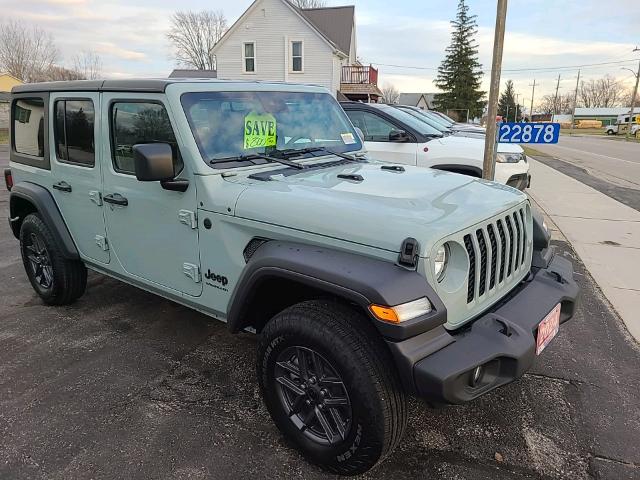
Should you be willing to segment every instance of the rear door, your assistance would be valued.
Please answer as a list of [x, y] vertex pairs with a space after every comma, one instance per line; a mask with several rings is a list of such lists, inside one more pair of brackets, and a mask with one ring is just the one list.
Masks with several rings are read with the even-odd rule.
[[409, 165], [416, 165], [417, 159], [417, 144], [415, 140], [404, 142], [395, 142], [389, 141], [389, 134], [394, 131], [403, 130], [401, 126], [395, 124], [380, 115], [366, 110], [350, 109], [345, 110], [354, 125], [363, 131], [366, 149], [370, 152], [372, 158], [384, 161]]
[[100, 116], [96, 113], [100, 111], [99, 92], [86, 93], [51, 93], [50, 98], [50, 116], [49, 125], [51, 148], [51, 168], [53, 181], [51, 187], [51, 191], [80, 253], [85, 258], [104, 264], [110, 263], [110, 254], [107, 246], [101, 194], [102, 182], [100, 150], [96, 148], [96, 139], [100, 130]]
[[[193, 171], [182, 160], [180, 140], [172, 123], [168, 107], [162, 94], [140, 94], [110, 93], [104, 92], [102, 98], [103, 104], [103, 136], [111, 141], [105, 143], [104, 164], [104, 206], [109, 244], [122, 267], [128, 274], [159, 286], [192, 296], [199, 296], [202, 291], [202, 286], [196, 217], [196, 189]], [[177, 177], [190, 182], [185, 192], [164, 189], [160, 182], [139, 182], [135, 176], [132, 146], [143, 143], [167, 143], [172, 147], [174, 160], [174, 172]]]

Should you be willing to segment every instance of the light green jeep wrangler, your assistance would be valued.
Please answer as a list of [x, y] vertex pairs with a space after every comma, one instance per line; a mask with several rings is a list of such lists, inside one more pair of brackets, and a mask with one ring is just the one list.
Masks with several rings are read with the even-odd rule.
[[436, 405], [465, 403], [521, 376], [574, 311], [578, 291], [571, 263], [554, 255], [549, 236], [524, 194], [507, 186], [446, 172], [377, 162], [367, 158], [357, 131], [328, 91], [320, 87], [271, 83], [182, 80], [106, 80], [22, 85], [13, 89], [10, 167], [4, 174], [10, 194], [10, 225], [20, 244], [25, 270], [34, 289], [47, 305], [65, 305], [79, 298], [85, 290], [88, 267], [226, 322], [231, 332], [251, 331], [258, 334], [257, 377], [265, 404], [283, 435], [312, 461], [335, 473], [352, 474], [367, 471], [400, 444], [407, 419], [407, 395], [414, 395]]

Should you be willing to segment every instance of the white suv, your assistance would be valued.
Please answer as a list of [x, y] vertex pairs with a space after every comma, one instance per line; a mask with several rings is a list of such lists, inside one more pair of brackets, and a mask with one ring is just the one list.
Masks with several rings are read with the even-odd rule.
[[[353, 124], [361, 130], [364, 136], [365, 146], [374, 158], [379, 160], [439, 169], [478, 177], [482, 176], [484, 148], [484, 140], [479, 138], [471, 138], [444, 133], [406, 112], [389, 105], [351, 102], [341, 102], [342, 105]], [[528, 187], [530, 182], [529, 165], [523, 150], [519, 145], [499, 144], [495, 172], [495, 181], [522, 190]]]

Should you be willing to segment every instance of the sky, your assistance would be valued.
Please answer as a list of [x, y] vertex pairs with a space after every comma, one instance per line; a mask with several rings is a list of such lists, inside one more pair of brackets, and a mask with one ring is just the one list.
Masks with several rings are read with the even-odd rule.
[[[640, 2], [608, 2], [604, 0], [510, 0], [508, 8], [503, 60], [502, 85], [508, 79], [513, 80], [521, 103], [530, 104], [531, 82], [536, 81], [536, 99], [555, 91], [558, 73], [560, 76], [560, 93], [572, 92], [575, 87], [578, 65], [611, 62], [619, 63], [582, 68], [581, 78], [588, 79], [610, 74], [627, 87], [633, 87], [634, 75], [621, 67], [637, 69], [640, 52], [632, 52], [635, 46], [640, 46]], [[252, 0], [137, 0], [0, 0], [0, 19], [9, 18], [36, 23], [52, 34], [61, 52], [61, 63], [70, 66], [74, 55], [81, 50], [93, 50], [102, 57], [105, 76], [116, 78], [137, 76], [164, 77], [174, 68], [170, 47], [165, 37], [171, 14], [176, 10], [222, 10], [231, 25], [250, 4]], [[432, 82], [450, 39], [450, 21], [455, 15], [458, 0], [327, 0], [328, 5], [355, 4], [358, 41], [358, 55], [364, 63], [371, 63], [379, 68], [381, 84], [394, 84], [402, 92], [436, 92]], [[496, 0], [468, 0], [471, 14], [477, 15], [479, 54], [486, 75], [482, 86], [488, 91], [488, 85], [496, 10]]]

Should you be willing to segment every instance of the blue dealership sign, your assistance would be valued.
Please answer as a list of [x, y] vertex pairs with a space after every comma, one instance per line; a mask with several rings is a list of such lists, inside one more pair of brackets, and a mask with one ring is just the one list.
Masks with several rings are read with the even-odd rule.
[[560, 128], [560, 123], [520, 123], [511, 122], [507, 123], [500, 123], [498, 131], [498, 143], [513, 143], [522, 144], [526, 143], [545, 144], [549, 144], [558, 143]]

